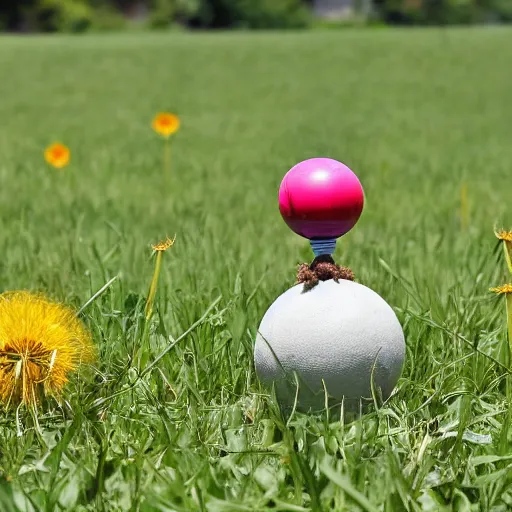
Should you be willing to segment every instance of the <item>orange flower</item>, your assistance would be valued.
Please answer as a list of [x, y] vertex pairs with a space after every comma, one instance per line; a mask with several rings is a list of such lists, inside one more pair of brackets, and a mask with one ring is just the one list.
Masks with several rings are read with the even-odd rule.
[[70, 151], [68, 147], [60, 143], [55, 143], [46, 148], [44, 155], [46, 162], [58, 169], [62, 168], [68, 164], [70, 160]]
[[180, 126], [180, 120], [178, 116], [171, 113], [163, 112], [156, 115], [152, 122], [152, 126], [155, 131], [162, 136], [167, 138], [177, 132]]

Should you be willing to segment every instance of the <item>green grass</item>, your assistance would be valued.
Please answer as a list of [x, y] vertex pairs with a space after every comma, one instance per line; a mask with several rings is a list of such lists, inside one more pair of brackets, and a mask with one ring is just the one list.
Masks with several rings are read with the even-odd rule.
[[[83, 313], [99, 351], [98, 364], [70, 383], [63, 404], [47, 403], [39, 415], [39, 432], [29, 414], [21, 410], [17, 428], [15, 411], [3, 411], [0, 420], [0, 510], [5, 511], [298, 511], [506, 511], [512, 506], [512, 436], [502, 351], [506, 343], [505, 304], [488, 294], [488, 288], [505, 282], [506, 268], [492, 231], [494, 224], [510, 226], [512, 31], [503, 29], [430, 29], [299, 33], [0, 38], [0, 288], [38, 290], [78, 308], [113, 277], [119, 276]], [[258, 385], [251, 357], [257, 324], [272, 301], [294, 283], [296, 264], [313, 259], [307, 242], [289, 231], [277, 211], [277, 190], [284, 173], [301, 159], [323, 155], [342, 160], [360, 176], [368, 200], [360, 224], [337, 245], [336, 260], [354, 269], [358, 280], [379, 292], [396, 310], [408, 340], [406, 364], [394, 398], [356, 423], [343, 425], [323, 415], [282, 418], [268, 391]], [[142, 337], [143, 308], [153, 269], [150, 244], [177, 233], [176, 245], [165, 254], [150, 339]], [[163, 108], [179, 112], [183, 124], [173, 146], [171, 174], [162, 175], [162, 144], [150, 129], [152, 115]], [[62, 172], [46, 168], [41, 150], [56, 139], [72, 148], [72, 165]], [[468, 184], [470, 227], [460, 228], [460, 189]]]

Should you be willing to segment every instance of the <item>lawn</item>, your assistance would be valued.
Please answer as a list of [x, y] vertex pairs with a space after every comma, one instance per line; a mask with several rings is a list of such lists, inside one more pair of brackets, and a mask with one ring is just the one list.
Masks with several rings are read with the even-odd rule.
[[[511, 227], [512, 30], [487, 28], [240, 34], [154, 34], [0, 38], [0, 277], [2, 290], [35, 290], [79, 308], [107, 283], [107, 289], [85, 308], [82, 315], [98, 349], [97, 362], [72, 380], [60, 404], [53, 400], [41, 405], [36, 421], [25, 409], [2, 410], [0, 421], [0, 510], [10, 511], [209, 511], [504, 511], [512, 508], [512, 425], [503, 350], [506, 342], [505, 303], [487, 290], [509, 279], [492, 227]], [[367, 198], [360, 224], [337, 245], [336, 261], [353, 269], [357, 280], [379, 292], [394, 308], [404, 328], [407, 345], [406, 364], [395, 395], [384, 406], [353, 423], [343, 424], [326, 415], [282, 417], [268, 391], [259, 385], [251, 358], [258, 322], [276, 297], [294, 284], [296, 264], [313, 259], [309, 244], [288, 230], [277, 209], [277, 191], [282, 177], [295, 163], [319, 155], [342, 160], [359, 175]], [[176, 234], [176, 244], [164, 254], [156, 311], [148, 337], [143, 334], [141, 318], [154, 263], [150, 244]], [[173, 141], [170, 174], [162, 170], [163, 145], [151, 128], [151, 117], [160, 109], [179, 113], [183, 126]], [[60, 171], [47, 167], [41, 152], [55, 139], [66, 143], [72, 150], [71, 165]], [[461, 192], [466, 186], [469, 204], [461, 209]]]

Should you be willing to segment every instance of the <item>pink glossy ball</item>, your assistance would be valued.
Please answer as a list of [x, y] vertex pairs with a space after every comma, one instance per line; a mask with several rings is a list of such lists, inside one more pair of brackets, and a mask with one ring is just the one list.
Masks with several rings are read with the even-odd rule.
[[279, 207], [282, 217], [290, 228], [296, 233], [308, 239], [316, 239], [337, 238], [350, 231], [357, 222], [362, 212], [364, 203], [364, 192], [357, 176], [346, 166], [340, 162], [327, 158], [313, 158], [301, 162], [290, 169], [283, 179], [279, 191]]

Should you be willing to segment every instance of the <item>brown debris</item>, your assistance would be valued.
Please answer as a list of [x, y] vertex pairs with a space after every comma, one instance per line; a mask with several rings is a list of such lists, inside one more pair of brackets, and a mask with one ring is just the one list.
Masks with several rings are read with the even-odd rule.
[[309, 290], [315, 287], [319, 281], [326, 281], [332, 279], [337, 282], [342, 279], [354, 281], [354, 274], [351, 269], [336, 264], [330, 255], [322, 255], [317, 257], [316, 257], [310, 265], [304, 263], [299, 265], [297, 273], [297, 284], [305, 284], [305, 289]]

